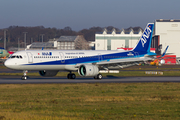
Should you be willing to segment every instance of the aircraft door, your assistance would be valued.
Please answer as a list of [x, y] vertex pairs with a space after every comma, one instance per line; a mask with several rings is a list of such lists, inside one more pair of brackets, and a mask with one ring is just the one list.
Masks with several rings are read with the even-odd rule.
[[28, 59], [28, 63], [33, 63], [33, 56], [31, 52], [27, 52]]
[[61, 60], [61, 63], [64, 63], [65, 62], [65, 58], [63, 53], [61, 52], [59, 52]]
[[98, 53], [98, 57], [99, 61], [102, 61], [103, 59], [101, 53]]

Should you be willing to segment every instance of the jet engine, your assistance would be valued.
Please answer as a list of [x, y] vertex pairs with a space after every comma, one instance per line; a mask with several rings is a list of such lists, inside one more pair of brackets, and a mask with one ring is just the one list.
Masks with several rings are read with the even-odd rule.
[[98, 75], [99, 71], [98, 67], [94, 65], [81, 65], [78, 70], [79, 75], [82, 76], [94, 76]]
[[55, 75], [59, 72], [56, 70], [51, 70], [53, 71], [47, 70], [48, 71], [44, 70], [43, 71], [39, 71], [39, 74], [44, 77], [50, 77], [57, 76]]

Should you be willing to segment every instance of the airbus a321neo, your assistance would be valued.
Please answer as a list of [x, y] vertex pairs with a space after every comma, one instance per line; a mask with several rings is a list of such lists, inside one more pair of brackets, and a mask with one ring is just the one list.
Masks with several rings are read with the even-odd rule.
[[79, 75], [84, 77], [89, 76], [95, 77], [93, 78], [96, 79], [102, 79], [102, 75], [98, 71], [102, 69], [108, 70], [107, 69], [112, 66], [119, 66], [117, 67], [121, 68], [124, 66], [131, 66], [136, 65], [140, 63], [154, 59], [155, 53], [150, 52], [150, 48], [152, 37], [154, 25], [153, 23], [148, 23], [144, 31], [137, 44], [133, 49], [129, 51], [111, 50], [105, 50], [101, 51], [93, 50], [29, 50], [19, 51], [15, 53], [5, 61], [4, 65], [9, 68], [11, 69], [18, 70], [23, 70], [24, 75], [23, 75], [21, 79], [25, 81], [28, 77], [27, 74], [28, 70], [38, 70], [40, 75], [45, 77], [49, 77], [54, 76], [60, 71], [68, 71], [70, 72], [67, 76], [68, 79], [75, 79], [76, 75], [71, 72], [76, 71], [78, 71]]

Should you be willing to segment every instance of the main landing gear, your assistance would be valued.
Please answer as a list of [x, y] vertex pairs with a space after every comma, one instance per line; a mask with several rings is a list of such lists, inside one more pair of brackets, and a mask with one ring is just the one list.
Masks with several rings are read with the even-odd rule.
[[97, 79], [101, 80], [103, 76], [101, 75], [103, 74], [99, 74], [95, 76], [94, 75], [94, 79]]
[[23, 76], [20, 78], [23, 80], [27, 80], [28, 78], [27, 73], [29, 72], [26, 70], [23, 71]]
[[68, 79], [75, 79], [76, 77], [76, 75], [75, 74], [70, 72], [67, 76]]

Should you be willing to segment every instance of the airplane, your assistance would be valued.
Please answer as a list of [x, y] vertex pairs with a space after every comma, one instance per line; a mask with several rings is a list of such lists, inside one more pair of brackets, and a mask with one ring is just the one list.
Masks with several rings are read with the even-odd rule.
[[3, 49], [5, 48], [0, 47], [0, 58], [7, 57], [9, 56], [9, 52], [8, 54], [7, 50]]
[[167, 46], [162, 55], [157, 55], [155, 59], [150, 62], [149, 64], [153, 66], [162, 66], [160, 65], [165, 64], [165, 60], [163, 59], [168, 59], [171, 57], [165, 58], [163, 57], [166, 55], [171, 54], [173, 53], [170, 53], [166, 54], [166, 52], [169, 46]]
[[0, 47], [0, 62], [3, 62], [8, 58], [9, 54], [7, 51], [8, 50], [3, 49], [5, 48]]
[[67, 76], [68, 79], [75, 79], [76, 75], [71, 72], [78, 71], [78, 75], [85, 77], [90, 76], [95, 78], [93, 79], [102, 79], [103, 75], [99, 73], [99, 70], [103, 69], [107, 70], [109, 66], [110, 67], [113, 66], [117, 66], [120, 68], [132, 66], [137, 65], [140, 63], [154, 59], [154, 56], [156, 56], [156, 53], [150, 52], [150, 48], [152, 37], [154, 27], [154, 23], [148, 23], [144, 31], [137, 44], [133, 49], [129, 51], [109, 50], [54, 50], [28, 50], [20, 51], [16, 52], [9, 57], [5, 62], [4, 65], [8, 68], [16, 70], [23, 70], [23, 76], [20, 78], [23, 80], [29, 79], [28, 78], [27, 74], [28, 70], [38, 70], [40, 75], [46, 77], [50, 77], [54, 76], [60, 71], [69, 71], [69, 74]]

